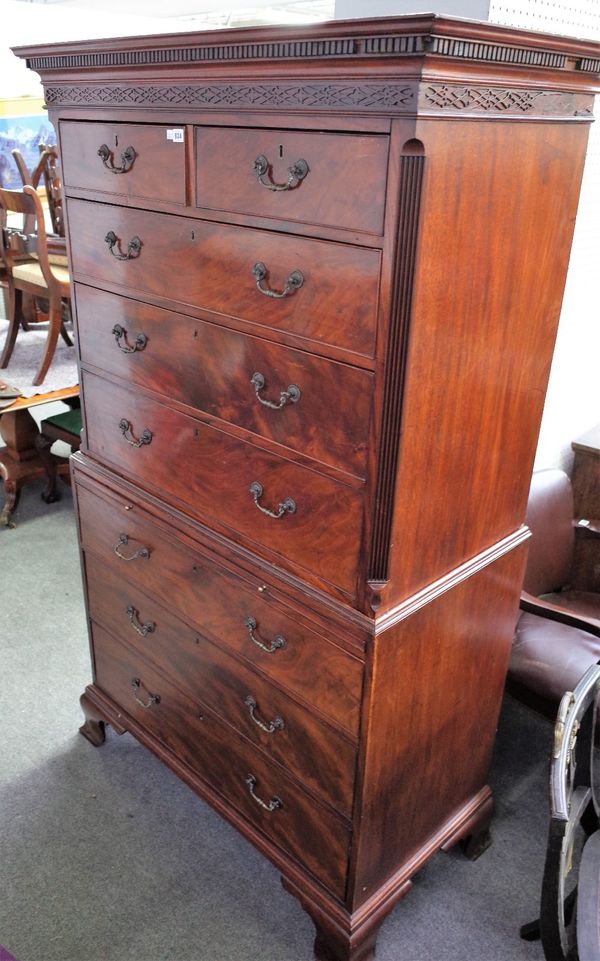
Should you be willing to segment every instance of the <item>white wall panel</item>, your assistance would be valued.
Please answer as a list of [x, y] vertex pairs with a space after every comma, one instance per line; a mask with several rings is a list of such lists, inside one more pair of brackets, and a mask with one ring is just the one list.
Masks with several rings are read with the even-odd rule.
[[[536, 459], [536, 469], [558, 465], [568, 470], [572, 462], [570, 443], [574, 438], [600, 421], [600, 105], [597, 98], [595, 115], [597, 120], [592, 126], [560, 324]], [[490, 21], [520, 27], [600, 40], [600, 1], [590, 0], [490, 0]]]

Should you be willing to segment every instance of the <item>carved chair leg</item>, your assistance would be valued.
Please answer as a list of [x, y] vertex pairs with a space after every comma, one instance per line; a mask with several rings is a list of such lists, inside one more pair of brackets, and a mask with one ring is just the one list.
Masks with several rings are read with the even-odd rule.
[[99, 714], [96, 708], [84, 693], [80, 699], [80, 704], [86, 720], [79, 730], [82, 735], [96, 747], [102, 745], [105, 740], [105, 722]]
[[60, 493], [57, 486], [57, 479], [56, 460], [51, 451], [54, 442], [40, 433], [35, 440], [35, 446], [44, 467], [47, 479], [47, 483], [45, 488], [41, 495], [42, 500], [47, 503], [53, 503], [60, 500]]
[[61, 331], [60, 329], [61, 337], [68, 346], [73, 346], [73, 342], [66, 328], [66, 324], [71, 322], [71, 315], [69, 299], [65, 298], [61, 302]]
[[53, 358], [57, 343], [62, 321], [61, 302], [60, 298], [52, 298], [50, 302], [49, 311], [49, 324], [44, 354], [43, 358], [33, 383], [35, 386], [39, 386], [44, 380], [51, 362]]

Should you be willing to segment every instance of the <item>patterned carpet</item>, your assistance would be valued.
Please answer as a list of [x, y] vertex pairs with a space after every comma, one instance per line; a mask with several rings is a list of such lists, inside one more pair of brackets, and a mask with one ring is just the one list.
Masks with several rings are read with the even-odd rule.
[[[78, 375], [76, 363], [76, 348], [67, 346], [60, 336], [53, 359], [43, 384], [36, 387], [31, 384], [42, 358], [47, 332], [47, 324], [41, 324], [27, 331], [19, 330], [13, 353], [7, 368], [0, 371], [0, 381], [19, 388], [24, 398], [73, 386], [78, 383]], [[8, 328], [8, 321], [0, 319], [0, 352], [3, 348]]]

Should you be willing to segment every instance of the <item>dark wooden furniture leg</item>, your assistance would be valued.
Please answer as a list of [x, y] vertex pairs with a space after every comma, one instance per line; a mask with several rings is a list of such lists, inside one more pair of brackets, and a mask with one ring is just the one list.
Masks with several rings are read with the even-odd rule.
[[326, 927], [316, 923], [316, 936], [314, 944], [314, 953], [316, 961], [372, 961], [375, 957], [375, 946], [378, 930], [371, 930], [367, 938], [358, 944], [353, 944], [349, 937], [340, 937], [338, 931], [331, 927]]
[[105, 742], [105, 722], [96, 707], [84, 692], [80, 699], [80, 704], [83, 712], [86, 719], [84, 723], [79, 729], [80, 733], [96, 748]]
[[315, 924], [316, 934], [314, 945], [314, 956], [317, 961], [374, 961], [377, 936], [381, 925], [394, 906], [411, 888], [410, 879], [396, 892], [394, 899], [387, 902], [384, 907], [366, 915], [357, 912], [353, 916], [340, 905], [312, 898], [302, 891], [288, 878], [282, 875], [281, 882], [285, 890], [298, 899], [303, 908]]
[[53, 442], [42, 434], [38, 434], [35, 440], [35, 446], [44, 467], [47, 478], [47, 485], [41, 495], [42, 499], [47, 503], [52, 503], [60, 500], [60, 493], [57, 486], [57, 458], [52, 454], [51, 450]]
[[35, 448], [35, 440], [38, 433], [38, 428], [28, 409], [4, 413], [0, 418], [0, 435], [7, 446], [0, 448], [0, 475], [4, 481], [5, 493], [4, 507], [0, 513], [0, 525], [11, 526], [11, 516], [16, 507], [21, 486], [28, 480], [32, 480], [44, 476], [44, 467]]

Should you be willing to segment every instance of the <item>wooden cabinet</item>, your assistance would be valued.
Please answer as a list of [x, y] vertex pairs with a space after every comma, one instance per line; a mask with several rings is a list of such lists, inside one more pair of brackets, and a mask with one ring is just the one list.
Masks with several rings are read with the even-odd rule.
[[428, 16], [48, 46], [18, 50], [41, 76], [61, 147], [84, 409], [84, 442], [73, 464], [94, 676], [82, 699], [87, 739], [102, 744], [106, 724], [135, 736], [270, 858], [317, 925], [315, 952], [320, 961], [369, 961], [379, 925], [430, 855], [470, 837], [472, 851], [484, 844], [492, 805], [486, 780], [514, 626], [528, 534], [523, 519], [568, 258], [600, 60], [598, 45]]
[[572, 477], [574, 502], [574, 512], [576, 517], [596, 521], [600, 518], [600, 424], [593, 428], [577, 438], [571, 443], [574, 454], [573, 471]]

